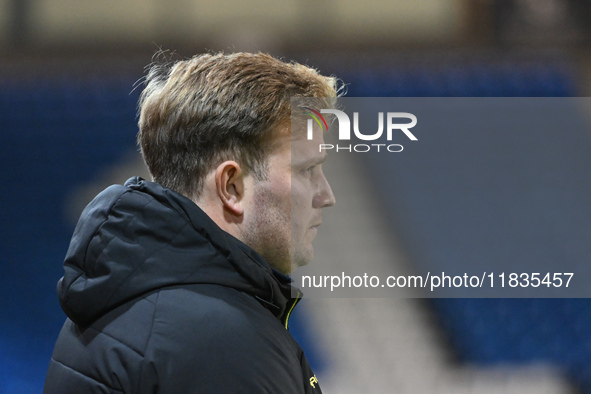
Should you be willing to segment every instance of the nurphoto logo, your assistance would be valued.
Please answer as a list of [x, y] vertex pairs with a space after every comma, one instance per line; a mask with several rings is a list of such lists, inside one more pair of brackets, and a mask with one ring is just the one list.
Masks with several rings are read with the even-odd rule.
[[[349, 117], [345, 112], [335, 109], [321, 109], [318, 111], [308, 107], [302, 107], [311, 118], [307, 120], [307, 136], [308, 140], [313, 140], [313, 133], [314, 121], [319, 126], [321, 130], [328, 130], [328, 125], [322, 114], [335, 114], [338, 125], [338, 137], [339, 141], [350, 141], [352, 137], [351, 129], [354, 135], [358, 140], [365, 141], [375, 141], [381, 138], [384, 132], [384, 123], [386, 123], [386, 139], [388, 142], [392, 141], [395, 132], [402, 132], [409, 140], [414, 141], [418, 140], [414, 134], [409, 130], [417, 125], [417, 118], [414, 114], [405, 112], [387, 112], [384, 117], [384, 112], [378, 112], [378, 130], [370, 134], [362, 133], [359, 126], [359, 112], [353, 112], [353, 127], [351, 128], [351, 122]], [[342, 151], [355, 152], [384, 151], [396, 153], [401, 152], [405, 148], [400, 144], [387, 144], [383, 143], [361, 144], [351, 144], [347, 145], [339, 144], [325, 144], [319, 144], [319, 151], [333, 150], [337, 152]], [[398, 123], [400, 119], [410, 120], [410, 122], [402, 123]]]

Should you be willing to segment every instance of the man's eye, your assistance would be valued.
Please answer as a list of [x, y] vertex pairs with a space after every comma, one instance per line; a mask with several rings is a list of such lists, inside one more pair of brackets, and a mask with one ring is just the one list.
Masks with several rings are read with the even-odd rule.
[[312, 173], [316, 167], [317, 166], [312, 166], [308, 168], [304, 171], [308, 174], [312, 174]]

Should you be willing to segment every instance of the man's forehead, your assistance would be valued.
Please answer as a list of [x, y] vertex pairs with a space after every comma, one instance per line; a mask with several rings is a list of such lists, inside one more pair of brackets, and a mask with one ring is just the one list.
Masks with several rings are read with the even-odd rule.
[[324, 133], [326, 132], [315, 123], [313, 123], [310, 131], [308, 127], [298, 123], [292, 123], [289, 129], [290, 136], [292, 142], [297, 141], [303, 140], [308, 141], [314, 141], [317, 143], [324, 143]]
[[324, 143], [324, 140], [321, 134], [310, 140], [308, 140], [305, 135], [294, 138], [291, 139], [291, 154], [292, 164], [300, 163], [321, 164], [326, 158], [326, 151], [320, 149], [320, 144]]

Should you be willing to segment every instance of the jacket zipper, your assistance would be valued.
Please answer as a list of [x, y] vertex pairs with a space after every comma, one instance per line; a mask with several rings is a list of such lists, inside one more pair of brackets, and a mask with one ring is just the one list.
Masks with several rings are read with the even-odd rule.
[[297, 293], [296, 297], [293, 302], [285, 318], [285, 322], [284, 325], [287, 330], [288, 328], [288, 321], [291, 314], [296, 304], [300, 301], [301, 297], [301, 292], [299, 291], [297, 291]]

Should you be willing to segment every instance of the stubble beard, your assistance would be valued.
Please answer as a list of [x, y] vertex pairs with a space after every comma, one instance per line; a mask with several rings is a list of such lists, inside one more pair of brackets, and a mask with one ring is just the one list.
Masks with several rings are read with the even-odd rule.
[[291, 209], [281, 209], [290, 202], [283, 201], [280, 197], [266, 191], [261, 188], [257, 188], [255, 195], [253, 213], [245, 228], [244, 238], [244, 242], [260, 254], [272, 267], [285, 274], [291, 273], [292, 269], [291, 236]]

